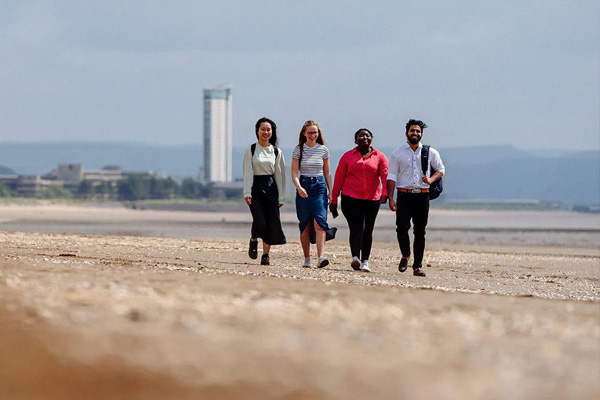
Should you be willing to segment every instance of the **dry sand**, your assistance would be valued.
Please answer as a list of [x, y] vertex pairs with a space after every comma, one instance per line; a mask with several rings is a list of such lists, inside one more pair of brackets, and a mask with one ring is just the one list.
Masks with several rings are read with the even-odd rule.
[[[134, 230], [144, 221], [153, 220], [153, 230], [168, 221], [176, 224], [195, 221], [199, 239], [146, 237], [136, 236], [100, 235], [0, 231], [0, 399], [168, 399], [593, 399], [600, 398], [600, 252], [596, 244], [574, 247], [555, 238], [553, 246], [509, 245], [484, 245], [488, 239], [460, 245], [437, 241], [428, 242], [426, 279], [397, 272], [398, 252], [395, 243], [380, 241], [374, 245], [371, 274], [350, 271], [345, 232], [327, 246], [328, 253], [337, 256], [326, 269], [301, 269], [301, 250], [294, 231], [286, 228], [290, 244], [272, 248], [272, 266], [264, 267], [247, 257], [247, 228], [242, 220], [217, 231], [215, 216], [59, 206], [0, 206], [0, 230], [50, 220], [72, 222], [67, 230], [87, 224], [91, 234], [104, 220]], [[590, 228], [566, 226], [551, 229], [582, 231], [592, 241], [597, 232], [584, 232]]]

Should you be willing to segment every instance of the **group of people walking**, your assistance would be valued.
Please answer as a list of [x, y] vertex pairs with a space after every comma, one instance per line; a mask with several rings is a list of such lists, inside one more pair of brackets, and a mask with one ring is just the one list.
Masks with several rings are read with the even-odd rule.
[[[322, 268], [330, 264], [325, 252], [325, 241], [335, 238], [337, 229], [328, 225], [327, 218], [328, 207], [334, 219], [338, 214], [338, 199], [341, 195], [341, 210], [348, 223], [351, 257], [350, 267], [358, 271], [371, 272], [369, 261], [372, 245], [375, 221], [381, 205], [389, 201], [389, 208], [396, 213], [396, 230], [401, 256], [398, 268], [401, 273], [406, 271], [411, 255], [409, 232], [412, 220], [414, 237], [413, 250], [413, 275], [425, 276], [422, 265], [429, 208], [429, 185], [441, 178], [445, 171], [440, 155], [434, 148], [428, 148], [428, 163], [426, 173], [422, 170], [421, 158], [423, 147], [420, 143], [426, 124], [419, 120], [410, 119], [406, 125], [406, 143], [395, 149], [388, 158], [372, 146], [373, 132], [363, 127], [354, 133], [355, 147], [345, 153], [339, 161], [333, 185], [330, 168], [330, 152], [326, 145], [320, 125], [314, 120], [306, 121], [300, 131], [298, 145], [293, 149], [291, 172], [296, 191], [296, 210], [304, 259], [303, 267], [311, 268], [310, 244], [317, 244], [317, 267]], [[258, 259], [258, 239], [263, 239], [261, 265], [270, 265], [269, 252], [271, 245], [286, 244], [286, 238], [281, 227], [280, 210], [284, 203], [286, 179], [284, 155], [277, 146], [277, 128], [275, 122], [267, 118], [261, 118], [256, 122], [255, 129], [257, 141], [245, 150], [243, 163], [244, 175], [244, 197], [253, 218], [248, 254], [251, 259]]]

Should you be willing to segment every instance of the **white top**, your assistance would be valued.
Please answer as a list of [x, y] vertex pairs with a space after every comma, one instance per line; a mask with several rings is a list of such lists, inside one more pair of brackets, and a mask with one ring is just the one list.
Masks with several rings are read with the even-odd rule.
[[[389, 161], [389, 167], [387, 180], [391, 180], [396, 182], [396, 188], [413, 189], [419, 188], [424, 190], [430, 187], [426, 184], [422, 180], [423, 173], [421, 165], [421, 155], [422, 145], [420, 142], [416, 151], [413, 151], [409, 144], [407, 143], [392, 151]], [[431, 176], [431, 166], [435, 171], [439, 171], [444, 175], [445, 169], [438, 151], [431, 147], [429, 148], [429, 163], [427, 172], [427, 176]]]
[[251, 197], [251, 191], [253, 183], [253, 179], [254, 175], [273, 175], [278, 189], [279, 199], [280, 204], [284, 204], [285, 192], [285, 163], [283, 153], [279, 148], [277, 158], [274, 152], [274, 146], [263, 147], [257, 142], [253, 157], [251, 151], [251, 145], [245, 149], [243, 161], [244, 184], [243, 197]]
[[[303, 143], [303, 152], [299, 172], [301, 176], [315, 177], [323, 175], [323, 168], [324, 160], [330, 158], [330, 153], [327, 147], [318, 143], [314, 147], [310, 147]], [[294, 148], [292, 157], [296, 159], [300, 159], [300, 145], [298, 145]]]

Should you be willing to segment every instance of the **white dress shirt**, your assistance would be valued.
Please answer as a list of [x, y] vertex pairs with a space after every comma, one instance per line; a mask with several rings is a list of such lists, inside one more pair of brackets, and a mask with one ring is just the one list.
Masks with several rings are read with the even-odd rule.
[[[422, 146], [421, 142], [415, 152], [407, 142], [394, 150], [389, 158], [389, 167], [387, 180], [391, 180], [396, 182], [396, 188], [411, 189], [426, 189], [430, 186], [426, 184], [422, 181], [423, 172], [421, 165], [421, 156]], [[430, 178], [431, 174], [431, 166], [435, 171], [439, 171], [444, 175], [445, 169], [438, 151], [431, 147], [429, 148], [429, 162], [427, 174]]]

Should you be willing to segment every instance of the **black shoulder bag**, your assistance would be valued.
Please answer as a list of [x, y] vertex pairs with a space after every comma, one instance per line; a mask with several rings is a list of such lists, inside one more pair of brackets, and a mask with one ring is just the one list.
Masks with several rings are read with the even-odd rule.
[[[442, 178], [430, 184], [429, 195], [429, 199], [432, 200], [438, 198], [443, 191], [443, 187]], [[429, 161], [429, 153], [430, 145], [423, 145], [421, 153], [421, 160], [423, 175], [426, 175], [428, 167]], [[431, 166], [431, 177], [436, 171]]]

